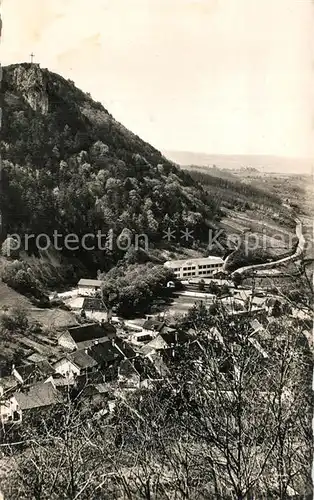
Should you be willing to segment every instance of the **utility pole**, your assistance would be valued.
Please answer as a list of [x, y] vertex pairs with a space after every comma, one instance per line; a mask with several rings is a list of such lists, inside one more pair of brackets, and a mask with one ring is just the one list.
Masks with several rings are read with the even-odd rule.
[[33, 51], [30, 55], [31, 59], [31, 63], [33, 63], [33, 60], [34, 56]]

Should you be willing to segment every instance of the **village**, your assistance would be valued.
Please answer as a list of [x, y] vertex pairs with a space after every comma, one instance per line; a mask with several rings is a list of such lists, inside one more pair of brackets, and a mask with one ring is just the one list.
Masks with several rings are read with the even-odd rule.
[[88, 3], [71, 0], [60, 2], [15, 0], [1, 3], [0, 32], [2, 44], [0, 126], [0, 500], [112, 500], [310, 500], [313, 496], [313, 334], [314, 264], [312, 131], [308, 114], [311, 22], [310, 2], [274, 0], [270, 2], [151, 1], [135, 2], [92, 0]]
[[[67, 310], [65, 323], [51, 329], [48, 337], [41, 334], [23, 340], [28, 352], [18, 365], [13, 364], [2, 371], [0, 379], [0, 419], [4, 430], [9, 426], [22, 424], [25, 414], [63, 404], [70, 391], [77, 391], [92, 404], [96, 404], [98, 415], [105, 415], [114, 409], [116, 401], [122, 394], [142, 388], [149, 388], [170, 375], [166, 360], [172, 358], [180, 346], [197, 344], [200, 348], [201, 340], [192, 328], [186, 333], [177, 329], [176, 314], [185, 314], [194, 306], [202, 304], [208, 309], [218, 302], [232, 322], [235, 317], [246, 316], [250, 331], [250, 343], [264, 361], [271, 355], [271, 339], [267, 328], [275, 318], [284, 315], [284, 323], [291, 324], [295, 319], [310, 320], [310, 315], [306, 312], [291, 306], [281, 297], [262, 288], [246, 286], [236, 286], [232, 280], [224, 278], [221, 272], [223, 259], [210, 258], [166, 263], [165, 267], [171, 267], [176, 273], [174, 281], [170, 281], [167, 286], [173, 289], [172, 306], [145, 317], [127, 320], [116, 316], [106, 305], [102, 297], [102, 281], [92, 279], [81, 279], [75, 288], [67, 292], [52, 295], [51, 300]], [[224, 346], [224, 333], [213, 327], [210, 334], [214, 340]], [[304, 340], [311, 343], [311, 332], [304, 328]]]

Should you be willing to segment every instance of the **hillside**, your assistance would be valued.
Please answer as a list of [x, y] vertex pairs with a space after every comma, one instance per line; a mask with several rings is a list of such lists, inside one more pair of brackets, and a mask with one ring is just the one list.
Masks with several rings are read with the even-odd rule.
[[[38, 235], [43, 233], [51, 237], [55, 230], [63, 235], [74, 233], [80, 240], [86, 234], [95, 234], [99, 231], [106, 236], [111, 229], [116, 239], [124, 231], [132, 235], [145, 233], [151, 245], [162, 240], [163, 230], [171, 226], [178, 230], [185, 228], [193, 229], [198, 240], [205, 239], [209, 227], [219, 214], [219, 205], [186, 172], [182, 171], [164, 157], [160, 152], [118, 123], [100, 103], [94, 102], [88, 94], [76, 88], [74, 83], [35, 64], [24, 63], [3, 68], [2, 95], [2, 126], [1, 149], [3, 165], [1, 206], [3, 219], [3, 236], [7, 233], [31, 234]], [[124, 255], [115, 247], [98, 251], [83, 251], [81, 247], [76, 251], [64, 252], [71, 257], [79, 257], [90, 270], [109, 268]]]
[[[263, 263], [273, 258], [285, 257], [293, 251], [295, 242], [294, 235], [295, 227], [294, 214], [299, 213], [303, 208], [299, 202], [293, 208], [288, 205], [292, 201], [291, 192], [299, 194], [299, 201], [302, 201], [302, 194], [295, 176], [290, 175], [274, 177], [260, 172], [248, 167], [237, 170], [220, 169], [216, 167], [207, 167], [191, 166], [187, 168], [192, 178], [203, 186], [210, 196], [218, 202], [223, 215], [220, 219], [219, 224], [229, 239], [237, 235], [241, 240], [241, 246], [236, 245], [232, 248], [238, 247], [238, 251], [233, 253], [235, 269], [242, 261], [243, 265], [250, 263]], [[288, 192], [285, 180], [288, 180]], [[225, 269], [230, 270], [232, 266]]]
[[[188, 171], [181, 169], [154, 148], [117, 122], [101, 103], [93, 101], [89, 94], [75, 87], [74, 83], [35, 64], [25, 63], [3, 67], [2, 92], [1, 96], [3, 113], [1, 142], [2, 166], [0, 205], [2, 216], [2, 241], [8, 233], [17, 233], [21, 237], [32, 234], [33, 238], [28, 241], [28, 256], [35, 255], [36, 259], [24, 257], [16, 264], [8, 262], [3, 280], [23, 293], [32, 287], [37, 295], [38, 282], [50, 289], [76, 282], [83, 275], [95, 275], [98, 270], [106, 272], [121, 261], [131, 263], [163, 258], [166, 250], [178, 257], [184, 245], [204, 254], [208, 240], [209, 229], [224, 229], [218, 238], [225, 245], [227, 234], [247, 231], [248, 221], [238, 217], [232, 211], [249, 211], [250, 231], [260, 232], [260, 221], [266, 216], [284, 226], [294, 226], [290, 212], [283, 207], [280, 196], [242, 182], [237, 176], [219, 166], [211, 169], [211, 176], [202, 169]], [[34, 239], [40, 235], [42, 244], [51, 241], [60, 250], [56, 256], [50, 247], [46, 255], [39, 251]], [[149, 253], [136, 252], [134, 247], [141, 234]], [[175, 233], [173, 238], [169, 243], [164, 233], [169, 228]], [[193, 237], [184, 239], [180, 231], [193, 231]], [[69, 235], [75, 236], [75, 244], [67, 245], [65, 239]], [[243, 166], [246, 174], [255, 172], [253, 165]], [[220, 247], [210, 249], [212, 253], [223, 253]], [[55, 234], [60, 236], [56, 243]]]

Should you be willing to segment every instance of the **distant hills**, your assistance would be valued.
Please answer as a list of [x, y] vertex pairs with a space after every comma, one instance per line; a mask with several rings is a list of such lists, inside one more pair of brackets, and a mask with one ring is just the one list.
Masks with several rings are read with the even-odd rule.
[[311, 174], [314, 162], [307, 158], [290, 158], [262, 155], [213, 155], [205, 153], [178, 151], [163, 151], [164, 155], [169, 159], [182, 166], [192, 165], [213, 167], [213, 165], [220, 169], [225, 169], [238, 170], [242, 168], [249, 168], [256, 169], [263, 173], [298, 174]]

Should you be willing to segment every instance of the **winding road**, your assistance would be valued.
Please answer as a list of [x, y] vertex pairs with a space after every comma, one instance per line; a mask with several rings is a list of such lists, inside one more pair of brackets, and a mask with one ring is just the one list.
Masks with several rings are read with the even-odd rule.
[[292, 262], [300, 257], [304, 254], [306, 241], [302, 229], [302, 222], [299, 218], [295, 219], [296, 224], [296, 228], [295, 232], [298, 239], [298, 243], [295, 253], [287, 257], [272, 261], [267, 263], [247, 266], [245, 266], [236, 270], [231, 273], [231, 277], [237, 274], [239, 274], [243, 276], [247, 274], [251, 274], [251, 272], [262, 270], [273, 269], [273, 268], [288, 262]]

